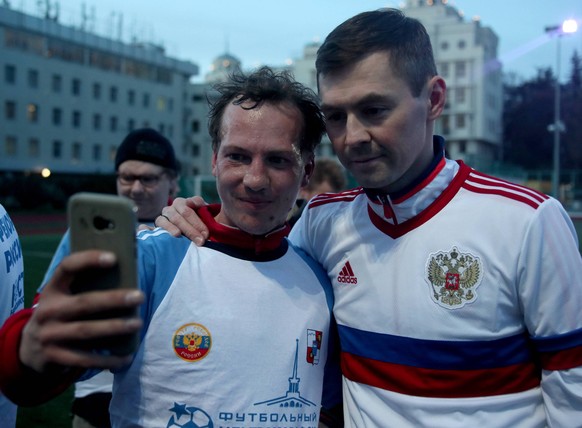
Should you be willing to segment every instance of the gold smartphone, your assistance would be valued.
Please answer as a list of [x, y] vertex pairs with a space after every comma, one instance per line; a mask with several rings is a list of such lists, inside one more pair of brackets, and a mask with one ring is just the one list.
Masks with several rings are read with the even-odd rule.
[[[89, 269], [77, 277], [71, 287], [73, 293], [121, 288], [137, 288], [137, 264], [136, 231], [137, 223], [135, 211], [135, 206], [131, 200], [120, 196], [94, 193], [79, 193], [70, 197], [68, 205], [68, 220], [70, 231], [70, 241], [71, 253], [91, 249], [97, 249], [109, 251], [115, 253], [118, 261], [115, 267], [108, 269]], [[90, 343], [93, 349], [108, 349], [112, 354], [125, 355], [134, 352], [137, 346], [138, 334], [132, 335], [116, 336]], [[100, 314], [97, 318], [101, 319], [136, 316], [137, 309], [111, 311]]]

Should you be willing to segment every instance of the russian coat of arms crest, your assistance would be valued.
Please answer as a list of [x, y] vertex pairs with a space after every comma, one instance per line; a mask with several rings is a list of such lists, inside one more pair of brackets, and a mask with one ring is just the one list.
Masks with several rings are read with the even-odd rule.
[[477, 287], [480, 285], [483, 273], [482, 263], [479, 257], [468, 253], [461, 253], [455, 246], [448, 252], [439, 252], [430, 254], [426, 266], [426, 278], [431, 287], [432, 295], [433, 300], [441, 306], [450, 309], [462, 308], [465, 304], [474, 302], [477, 298], [476, 291]]

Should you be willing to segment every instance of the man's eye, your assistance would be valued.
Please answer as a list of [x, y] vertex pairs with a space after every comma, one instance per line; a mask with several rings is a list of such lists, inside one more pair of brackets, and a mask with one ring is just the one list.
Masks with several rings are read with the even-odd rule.
[[139, 178], [141, 183], [144, 185], [152, 185], [157, 183], [158, 179], [158, 177], [153, 175], [144, 175]]
[[339, 112], [331, 112], [333, 113], [326, 114], [325, 117], [326, 121], [329, 122], [337, 122], [343, 120], [343, 119], [345, 116], [343, 113]]
[[382, 107], [377, 107], [373, 106], [375, 107], [368, 107], [363, 110], [363, 112], [366, 116], [373, 117], [379, 116], [385, 114], [387, 110], [386, 108]]
[[229, 153], [231, 154], [227, 154], [226, 157], [227, 158], [234, 161], [243, 161], [245, 158], [245, 156], [241, 154], [235, 153]]
[[290, 162], [289, 160], [283, 157], [282, 157], [274, 156], [276, 157], [271, 157], [268, 159], [271, 164], [281, 166], [289, 164]]

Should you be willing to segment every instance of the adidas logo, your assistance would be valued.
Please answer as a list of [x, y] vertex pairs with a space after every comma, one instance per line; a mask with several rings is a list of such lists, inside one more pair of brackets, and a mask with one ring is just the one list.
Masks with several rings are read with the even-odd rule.
[[349, 261], [347, 261], [339, 274], [337, 278], [337, 281], [341, 283], [352, 284], [357, 284], [357, 278], [354, 274]]

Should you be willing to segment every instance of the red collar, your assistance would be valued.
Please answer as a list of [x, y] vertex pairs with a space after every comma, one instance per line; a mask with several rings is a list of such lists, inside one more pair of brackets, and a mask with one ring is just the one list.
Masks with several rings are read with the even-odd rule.
[[288, 234], [291, 227], [287, 224], [265, 235], [253, 235], [236, 228], [224, 225], [215, 221], [215, 217], [220, 211], [220, 204], [212, 204], [198, 208], [197, 213], [208, 228], [210, 233], [209, 238], [210, 241], [229, 245], [243, 249], [252, 250], [256, 253], [272, 251], [280, 247], [282, 241]]

